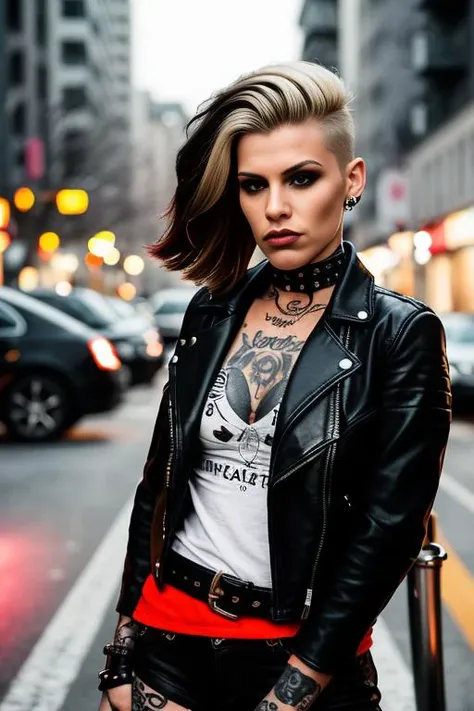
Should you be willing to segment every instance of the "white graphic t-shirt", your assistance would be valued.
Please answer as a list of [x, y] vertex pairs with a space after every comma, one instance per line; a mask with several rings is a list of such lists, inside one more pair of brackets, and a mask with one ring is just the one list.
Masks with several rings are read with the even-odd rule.
[[251, 425], [242, 420], [232, 408], [226, 394], [228, 370], [221, 369], [204, 408], [201, 426], [202, 460], [190, 480], [190, 491], [193, 509], [175, 538], [173, 549], [184, 557], [215, 571], [219, 570], [259, 586], [271, 587], [271, 578], [267, 518], [267, 497], [270, 457], [279, 403]]

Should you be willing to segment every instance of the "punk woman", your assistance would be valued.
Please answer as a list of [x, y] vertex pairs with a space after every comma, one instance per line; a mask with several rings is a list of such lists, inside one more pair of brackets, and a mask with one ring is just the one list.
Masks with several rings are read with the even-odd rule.
[[[348, 94], [339, 76], [316, 64], [296, 62], [266, 67], [243, 76], [211, 97], [190, 123], [188, 134], [176, 160], [177, 184], [166, 231], [150, 252], [165, 266], [202, 287], [190, 302], [169, 368], [147, 461], [132, 511], [114, 643], [106, 646], [107, 662], [100, 676], [101, 710], [190, 709], [194, 711], [380, 711], [380, 692], [370, 650], [372, 627], [409, 570], [422, 545], [427, 522], [437, 490], [451, 420], [451, 396], [443, 330], [437, 315], [424, 303], [377, 286], [350, 242], [343, 239], [343, 216], [359, 202], [367, 180], [364, 160], [354, 155], [354, 128]], [[264, 258], [256, 266], [248, 267], [257, 246]]]

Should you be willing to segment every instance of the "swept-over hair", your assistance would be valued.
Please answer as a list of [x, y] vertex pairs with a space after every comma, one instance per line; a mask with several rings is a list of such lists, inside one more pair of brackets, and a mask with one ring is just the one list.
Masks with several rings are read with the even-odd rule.
[[183, 277], [216, 292], [225, 292], [231, 289], [244, 274], [255, 248], [255, 241], [248, 223], [240, 208], [236, 161], [236, 146], [239, 137], [246, 133], [269, 132], [283, 124], [298, 124], [312, 118], [318, 119], [323, 127], [327, 146], [336, 156], [342, 167], [353, 158], [354, 126], [349, 107], [350, 97], [342, 81], [336, 74], [320, 65], [302, 61], [270, 65], [242, 76], [203, 104], [187, 126], [186, 140], [178, 153], [176, 163], [177, 186], [166, 215], [169, 224], [162, 237], [149, 248], [149, 253], [161, 261], [169, 271], [183, 271]]

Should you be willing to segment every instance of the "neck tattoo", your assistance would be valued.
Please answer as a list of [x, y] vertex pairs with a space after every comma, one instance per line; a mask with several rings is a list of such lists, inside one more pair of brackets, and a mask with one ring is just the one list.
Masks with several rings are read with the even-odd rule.
[[273, 301], [281, 316], [270, 315], [267, 311], [265, 320], [275, 326], [283, 328], [294, 325], [296, 323], [306, 315], [322, 310], [326, 307], [327, 303], [313, 303], [314, 299], [314, 294], [306, 294], [297, 299], [290, 301], [284, 306], [280, 303], [281, 296], [279, 290], [272, 286], [267, 297]]

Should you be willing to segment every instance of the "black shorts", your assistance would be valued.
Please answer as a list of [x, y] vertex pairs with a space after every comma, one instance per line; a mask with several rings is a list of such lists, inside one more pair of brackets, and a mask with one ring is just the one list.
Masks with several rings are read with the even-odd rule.
[[[253, 711], [272, 688], [280, 676], [290, 656], [286, 649], [284, 639], [254, 640], [224, 639], [176, 634], [153, 628], [141, 626], [142, 630], [136, 640], [134, 670], [136, 677], [165, 698], [194, 711]], [[346, 670], [334, 677], [317, 702], [318, 711], [381, 711], [379, 704], [381, 695], [377, 685], [377, 674], [370, 651], [356, 658]], [[136, 698], [131, 711], [139, 711], [143, 708], [161, 708], [158, 700], [148, 707], [143, 707]]]

